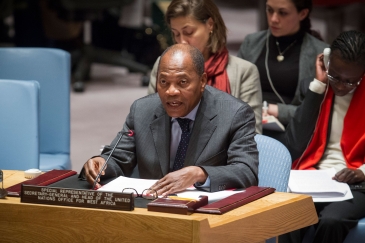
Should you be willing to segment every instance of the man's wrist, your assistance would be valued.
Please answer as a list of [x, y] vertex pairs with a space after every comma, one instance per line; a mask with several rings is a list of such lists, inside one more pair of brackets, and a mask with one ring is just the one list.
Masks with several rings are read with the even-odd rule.
[[208, 176], [208, 175], [204, 169], [198, 166], [196, 166], [197, 172], [197, 181], [195, 182], [199, 183], [204, 184]]

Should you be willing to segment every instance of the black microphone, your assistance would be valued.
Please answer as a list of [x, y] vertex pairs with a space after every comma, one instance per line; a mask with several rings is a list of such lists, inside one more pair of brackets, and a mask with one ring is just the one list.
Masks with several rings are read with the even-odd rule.
[[134, 132], [133, 130], [129, 130], [129, 131], [121, 133], [120, 137], [119, 138], [114, 146], [106, 160], [103, 165], [94, 181], [92, 189], [95, 189], [95, 186], [97, 182], [101, 175], [102, 171], [104, 171], [105, 167], [106, 167], [107, 163], [108, 162], [116, 147], [119, 143], [123, 136], [126, 134], [130, 137], [132, 137], [134, 136]]

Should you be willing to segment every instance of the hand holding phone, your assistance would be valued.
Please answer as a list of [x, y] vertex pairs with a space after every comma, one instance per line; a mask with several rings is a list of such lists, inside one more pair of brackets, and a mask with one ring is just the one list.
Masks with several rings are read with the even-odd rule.
[[324, 63], [326, 70], [328, 70], [329, 58], [331, 51], [331, 49], [329, 48], [325, 48], [323, 52], [324, 57], [323, 58]]
[[326, 48], [323, 53], [319, 54], [316, 59], [315, 67], [316, 69], [316, 73], [315, 78], [321, 82], [326, 83], [328, 82], [327, 77], [327, 73], [329, 56], [330, 51], [329, 48]]

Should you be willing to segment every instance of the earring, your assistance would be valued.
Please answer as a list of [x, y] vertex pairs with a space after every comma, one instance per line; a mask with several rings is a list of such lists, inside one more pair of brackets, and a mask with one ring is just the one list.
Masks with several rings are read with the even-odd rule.
[[210, 36], [212, 36], [213, 32], [214, 31], [210, 31]]

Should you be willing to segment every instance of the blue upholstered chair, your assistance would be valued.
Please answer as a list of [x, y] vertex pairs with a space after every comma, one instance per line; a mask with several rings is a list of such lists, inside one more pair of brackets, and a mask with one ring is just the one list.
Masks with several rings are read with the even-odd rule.
[[[288, 151], [285, 146], [276, 140], [266, 136], [262, 135], [256, 135], [255, 138], [259, 152], [259, 186], [268, 186], [276, 188], [276, 191], [286, 192], [290, 173], [291, 165], [291, 157]], [[365, 242], [365, 218], [362, 218], [356, 227], [350, 230], [350, 231], [344, 242], [345, 243], [356, 243]], [[310, 227], [302, 243], [309, 243], [313, 241], [314, 233], [314, 227]], [[275, 238], [272, 238], [266, 241], [268, 243], [276, 243]]]
[[[289, 178], [291, 167], [291, 157], [289, 152], [283, 144], [276, 140], [270, 137], [262, 135], [256, 134], [255, 139], [259, 153], [259, 186], [273, 187], [279, 192], [286, 192], [287, 190]], [[266, 239], [266, 243], [275, 243], [277, 238], [272, 238], [267, 240]]]
[[35, 81], [7, 80], [0, 80], [0, 165], [0, 169], [13, 170], [24, 170], [34, 168], [39, 168], [39, 83]]
[[291, 157], [289, 152], [283, 144], [276, 140], [270, 137], [262, 135], [256, 134], [255, 139], [259, 153], [259, 186], [267, 186], [275, 188], [279, 192], [286, 192], [287, 190], [289, 178], [291, 167]]
[[40, 83], [40, 170], [45, 171], [53, 169], [71, 169], [70, 156], [70, 78], [71, 74], [70, 69], [70, 57], [69, 53], [58, 49], [42, 48], [0, 48], [0, 79], [7, 79], [36, 80]]
[[344, 242], [345, 243], [354, 243], [365, 242], [365, 218], [363, 218], [358, 222], [357, 226], [352, 229], [351, 229]]

